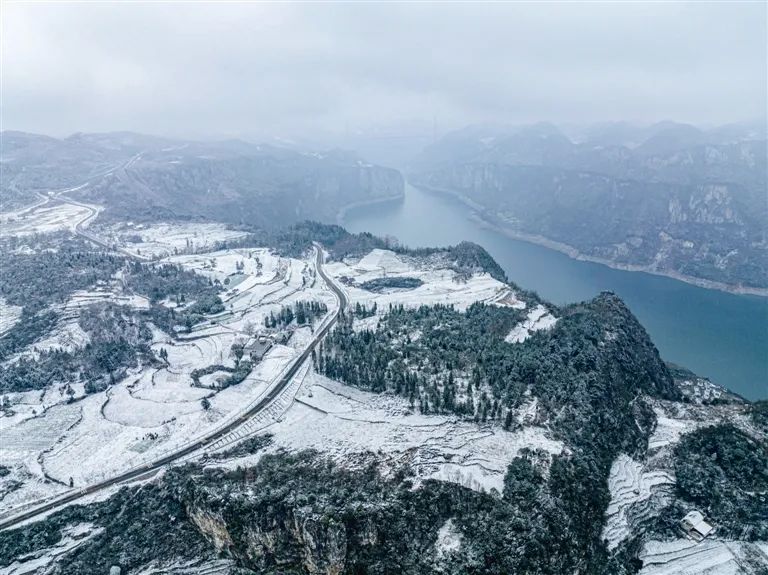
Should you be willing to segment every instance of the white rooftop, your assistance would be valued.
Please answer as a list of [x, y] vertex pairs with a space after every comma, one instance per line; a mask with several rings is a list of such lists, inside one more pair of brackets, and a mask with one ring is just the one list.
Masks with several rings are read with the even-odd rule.
[[705, 537], [712, 531], [713, 527], [709, 523], [705, 521], [703, 514], [698, 511], [691, 511], [684, 517], [684, 521], [688, 523], [700, 534]]

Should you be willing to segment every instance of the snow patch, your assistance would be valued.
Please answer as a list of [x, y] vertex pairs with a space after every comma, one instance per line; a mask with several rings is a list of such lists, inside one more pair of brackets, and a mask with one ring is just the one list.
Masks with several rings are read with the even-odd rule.
[[40, 233], [51, 233], [64, 230], [74, 231], [77, 225], [89, 219], [91, 215], [100, 209], [96, 206], [88, 206], [83, 204], [65, 203], [45, 204], [15, 218], [10, 218], [0, 222], [0, 236], [22, 236]]
[[462, 536], [455, 525], [452, 519], [448, 519], [441, 527], [438, 531], [437, 538], [435, 545], [436, 552], [438, 559], [442, 559], [451, 554], [458, 551], [461, 547], [463, 540]]
[[536, 426], [525, 427], [515, 432], [507, 432], [495, 425], [479, 425], [453, 416], [420, 414], [412, 412], [405, 398], [388, 394], [375, 394], [347, 386], [310, 371], [296, 397], [296, 401], [280, 421], [264, 430], [274, 435], [272, 449], [299, 449], [314, 448], [329, 455], [342, 464], [365, 452], [374, 452], [393, 462], [409, 461], [419, 479], [434, 479], [456, 483], [480, 491], [503, 491], [503, 479], [509, 462], [524, 448], [541, 449], [551, 454], [560, 454], [564, 448], [562, 443], [549, 437], [547, 430]]
[[109, 242], [124, 245], [125, 249], [130, 253], [153, 257], [166, 257], [185, 252], [200, 252], [212, 248], [222, 242], [233, 240], [248, 235], [244, 232], [227, 229], [224, 224], [216, 223], [158, 223], [146, 226], [127, 224], [118, 228], [113, 227], [100, 230], [100, 235], [104, 236]]
[[74, 321], [66, 321], [62, 325], [58, 325], [50, 335], [32, 344], [33, 349], [38, 352], [48, 352], [54, 350], [63, 350], [69, 352], [85, 347], [90, 340], [89, 335]]
[[[508, 305], [519, 308], [522, 303], [516, 298], [507, 285], [493, 278], [487, 273], [475, 274], [468, 278], [461, 277], [453, 270], [433, 266], [404, 256], [399, 256], [390, 250], [374, 250], [359, 261], [329, 262], [325, 267], [328, 273], [346, 284], [345, 290], [353, 307], [357, 303], [370, 307], [375, 303], [382, 314], [392, 305], [402, 305], [406, 307], [414, 307], [439, 304], [452, 305], [459, 311], [463, 311], [472, 304], [479, 301], [501, 305]], [[356, 287], [367, 281], [382, 277], [413, 277], [421, 280], [424, 284], [412, 290], [386, 293], [375, 293]]]
[[673, 484], [675, 480], [670, 473], [663, 471], [646, 471], [641, 464], [625, 454], [620, 454], [612, 465], [608, 481], [611, 494], [611, 501], [606, 511], [607, 518], [602, 537], [608, 541], [608, 549], [612, 550], [630, 535], [632, 521], [643, 516], [643, 504], [648, 502], [658, 487]]
[[657, 423], [655, 430], [649, 439], [648, 450], [655, 450], [671, 446], [679, 442], [681, 436], [694, 430], [698, 427], [698, 423], [692, 420], [678, 419], [671, 418], [661, 409], [655, 408], [654, 411], [656, 415]]
[[639, 555], [644, 565], [639, 575], [734, 575], [745, 573], [740, 564], [743, 557], [749, 557], [768, 569], [768, 559], [758, 546], [765, 544], [718, 540], [710, 538], [700, 542], [684, 539], [669, 541], [647, 541]]
[[8, 304], [4, 298], [0, 297], [0, 336], [4, 335], [7, 332], [16, 324], [21, 316], [23, 307]]
[[505, 341], [512, 343], [520, 343], [529, 338], [532, 332], [550, 329], [556, 324], [557, 319], [541, 304], [530, 311], [526, 319], [518, 325], [514, 327], [510, 333], [505, 337]]

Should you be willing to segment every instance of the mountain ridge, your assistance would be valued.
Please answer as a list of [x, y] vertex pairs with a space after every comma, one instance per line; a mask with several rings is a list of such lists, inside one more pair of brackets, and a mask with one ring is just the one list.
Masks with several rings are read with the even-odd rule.
[[[419, 187], [453, 194], [471, 205], [485, 221], [521, 238], [548, 241], [570, 255], [607, 263], [626, 269], [635, 269], [690, 279], [703, 285], [763, 294], [768, 287], [768, 238], [765, 227], [768, 211], [764, 192], [767, 180], [766, 140], [747, 140], [717, 144], [705, 143], [664, 153], [620, 146], [605, 147], [573, 143], [560, 133], [553, 137], [551, 127], [535, 126], [502, 139], [494, 137], [484, 144], [476, 132], [468, 143], [461, 132], [428, 149], [409, 169], [409, 180]], [[648, 140], [657, 149], [656, 139], [664, 135], [663, 129]]]

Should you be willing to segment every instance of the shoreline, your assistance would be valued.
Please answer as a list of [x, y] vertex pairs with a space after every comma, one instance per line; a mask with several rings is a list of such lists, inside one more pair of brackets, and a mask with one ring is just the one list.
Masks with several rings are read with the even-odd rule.
[[339, 209], [336, 215], [336, 223], [343, 227], [344, 221], [349, 211], [361, 207], [391, 202], [398, 200], [403, 200], [405, 197], [405, 191], [397, 195], [387, 196], [368, 199], [350, 203], [345, 205]]
[[605, 259], [584, 254], [572, 246], [541, 236], [516, 231], [502, 224], [491, 221], [483, 213], [487, 210], [469, 198], [455, 192], [419, 185], [411, 184], [423, 191], [440, 195], [446, 195], [459, 201], [472, 210], [470, 217], [475, 223], [512, 239], [544, 247], [561, 253], [575, 260], [599, 264], [616, 270], [632, 272], [640, 272], [668, 278], [679, 281], [705, 289], [715, 290], [735, 295], [747, 295], [768, 298], [768, 288], [757, 288], [728, 284], [687, 275], [672, 271], [662, 271], [653, 269], [648, 266], [633, 264], [624, 264]]

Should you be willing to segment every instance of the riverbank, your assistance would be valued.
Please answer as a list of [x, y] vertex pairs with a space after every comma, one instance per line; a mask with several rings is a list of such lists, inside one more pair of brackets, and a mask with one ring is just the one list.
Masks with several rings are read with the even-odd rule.
[[390, 196], [379, 197], [348, 204], [339, 209], [336, 216], [336, 220], [337, 224], [343, 226], [347, 214], [350, 210], [373, 205], [384, 204], [396, 201], [401, 201], [404, 199], [405, 195], [404, 191], [399, 194]]
[[590, 300], [602, 291], [612, 291], [620, 297], [645, 327], [664, 359], [687, 367], [695, 373], [751, 400], [768, 398], [768, 358], [764, 352], [768, 347], [768, 298], [727, 293], [721, 290], [703, 289], [688, 283], [650, 273], [633, 273], [570, 257], [564, 253], [527, 241], [516, 240], [468, 217], [469, 210], [466, 205], [444, 194], [432, 194], [407, 184], [404, 201], [350, 210], [343, 224], [352, 233], [369, 232], [379, 236], [395, 236], [406, 246], [417, 247], [454, 245], [462, 241], [471, 241], [483, 246], [513, 282], [524, 288], [536, 291], [545, 300], [561, 305]]
[[575, 260], [591, 262], [622, 271], [640, 272], [669, 278], [707, 289], [716, 290], [737, 295], [752, 295], [762, 297], [768, 297], [768, 288], [759, 288], [729, 284], [682, 274], [674, 271], [660, 270], [648, 266], [619, 263], [614, 261], [585, 254], [572, 246], [541, 236], [520, 232], [496, 221], [486, 213], [487, 209], [471, 199], [463, 195], [450, 190], [412, 184], [423, 192], [449, 196], [461, 202], [472, 210], [470, 218], [480, 226], [516, 240], [527, 242], [560, 252]]

